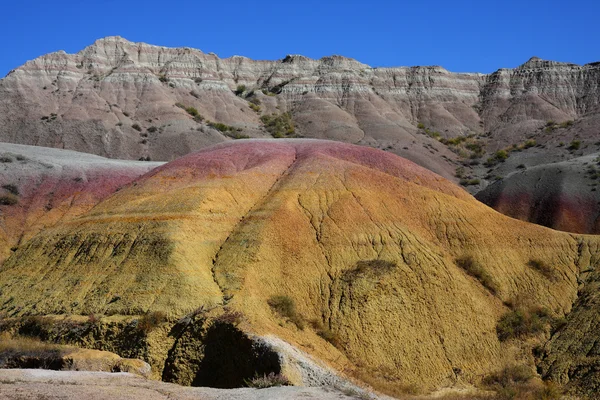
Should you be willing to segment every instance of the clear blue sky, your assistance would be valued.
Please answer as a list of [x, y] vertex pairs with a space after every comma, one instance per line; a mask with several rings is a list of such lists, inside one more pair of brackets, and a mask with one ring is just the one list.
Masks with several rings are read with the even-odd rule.
[[118, 35], [130, 40], [174, 47], [183, 46], [198, 48], [205, 52], [214, 52], [220, 56], [242, 55], [257, 59], [279, 59], [288, 54], [301, 54], [314, 58], [335, 54], [351, 57], [373, 66], [441, 65], [455, 72], [491, 72], [502, 67], [515, 67], [532, 56], [581, 64], [600, 60], [600, 34], [598, 30], [600, 15], [600, 0], [561, 1], [551, 0], [457, 1], [402, 1], [362, 0], [247, 1], [229, 0], [197, 1], [123, 1], [113, 0], [79, 1], [70, 0], [38, 1], [3, 0], [1, 9], [2, 19], [0, 26], [0, 77], [28, 60], [53, 51], [77, 52], [101, 37]]

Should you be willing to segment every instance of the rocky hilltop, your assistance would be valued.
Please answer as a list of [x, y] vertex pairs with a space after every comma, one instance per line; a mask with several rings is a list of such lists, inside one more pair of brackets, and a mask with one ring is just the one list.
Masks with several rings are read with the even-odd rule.
[[[119, 37], [106, 37], [75, 54], [59, 52], [40, 57], [10, 72], [0, 83], [0, 141], [64, 148], [115, 158], [168, 161], [211, 144], [240, 137], [296, 136], [329, 139], [381, 148], [403, 156], [453, 180], [455, 169], [465, 164], [474, 191], [497, 177], [473, 165], [470, 160], [491, 156], [499, 149], [522, 143], [526, 137], [536, 136], [540, 146], [553, 136], [540, 133], [547, 122], [577, 121], [568, 127], [569, 142], [576, 134], [584, 138], [598, 132], [585, 124], [586, 119], [598, 113], [600, 102], [600, 63], [579, 65], [532, 59], [516, 69], [502, 69], [492, 74], [452, 73], [438, 66], [425, 67], [374, 68], [351, 59], [335, 55], [316, 60], [293, 54], [277, 61], [256, 61], [240, 56], [225, 59], [190, 48], [168, 48], [131, 42]], [[468, 138], [464, 144], [455, 138]], [[454, 139], [449, 144], [440, 139]]]

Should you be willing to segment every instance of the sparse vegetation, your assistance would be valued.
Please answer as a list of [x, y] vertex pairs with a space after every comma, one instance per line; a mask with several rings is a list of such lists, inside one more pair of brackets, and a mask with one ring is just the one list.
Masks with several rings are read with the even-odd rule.
[[233, 311], [228, 308], [223, 309], [225, 312], [217, 317], [213, 320], [217, 323], [232, 325], [237, 327], [241, 323], [244, 321], [244, 316], [241, 312], [237, 311]]
[[14, 161], [12, 157], [5, 155], [1, 156], [0, 157], [0, 163], [12, 163]]
[[260, 118], [264, 125], [266, 130], [270, 133], [272, 137], [277, 138], [289, 137], [295, 135], [295, 129], [290, 112], [287, 112], [279, 115], [275, 114], [269, 115], [264, 115]]
[[15, 196], [11, 194], [12, 195], [6, 195], [0, 196], [0, 205], [3, 205], [10, 206], [18, 204], [18, 198]]
[[497, 284], [496, 284], [491, 276], [485, 269], [470, 256], [466, 256], [460, 258], [456, 260], [456, 264], [466, 272], [470, 275], [476, 279], [486, 288], [494, 295], [498, 290]]
[[557, 281], [558, 279], [557, 272], [550, 266], [543, 261], [538, 259], [532, 259], [526, 264], [530, 267], [537, 271], [541, 274], [548, 279], [552, 281]]
[[338, 347], [342, 344], [341, 343], [338, 335], [322, 324], [321, 321], [316, 320], [312, 320], [310, 324], [317, 334], [319, 336], [333, 345], [333, 346]]
[[142, 130], [141, 126], [140, 125], [136, 123], [137, 124], [133, 124], [131, 127], [135, 130], [141, 132]]
[[252, 379], [245, 382], [248, 387], [256, 388], [260, 389], [278, 386], [287, 386], [292, 385], [288, 378], [281, 374], [280, 373], [276, 374], [272, 372], [267, 375], [257, 376]]
[[155, 312], [150, 312], [146, 314], [139, 319], [137, 325], [137, 329], [147, 334], [154, 330], [162, 324], [167, 321], [167, 317], [165, 313], [158, 311], [153, 311]]
[[271, 309], [284, 318], [295, 324], [300, 330], [304, 330], [304, 321], [302, 317], [297, 313], [295, 303], [291, 297], [284, 295], [279, 295], [270, 297], [267, 302]]
[[558, 400], [561, 396], [561, 391], [551, 382], [541, 382], [534, 379], [535, 375], [530, 367], [522, 365], [516, 365], [507, 367], [500, 371], [489, 375], [484, 378], [482, 383], [486, 388], [494, 390], [496, 393], [495, 400], [517, 400], [521, 399], [552, 400]]
[[19, 194], [19, 190], [18, 187], [14, 184], [5, 184], [1, 187], [10, 193], [16, 196], [20, 195]]
[[498, 322], [496, 328], [498, 339], [504, 341], [515, 338], [521, 338], [538, 334], [543, 332], [552, 325], [553, 320], [548, 311], [543, 308], [537, 308], [530, 310], [519, 309], [511, 311], [503, 315]]
[[418, 129], [423, 129], [423, 130], [425, 129], [425, 125], [422, 123], [418, 123], [417, 126]]
[[261, 107], [258, 105], [251, 102], [250, 101], [249, 106], [250, 108], [257, 113], [260, 113], [261, 111]]
[[234, 132], [239, 130], [234, 127], [222, 123], [214, 122], [208, 122], [208, 125], [213, 128], [218, 130], [219, 131], [224, 133], [227, 132]]
[[573, 151], [577, 150], [579, 149], [581, 145], [581, 141], [579, 140], [573, 140], [568, 147], [568, 150]]
[[459, 183], [463, 186], [470, 186], [479, 185], [480, 183], [480, 179], [474, 178], [472, 179], [461, 179]]
[[163, 83], [167, 83], [168, 82], [168, 78], [167, 77], [165, 74], [160, 74], [158, 80], [159, 78], [159, 81]]
[[241, 84], [240, 85], [239, 84], [234, 92], [237, 96], [241, 96], [246, 90], [246, 86]]
[[149, 126], [151, 127], [147, 128], [147, 131], [151, 133], [153, 133], [157, 131], [158, 130], [156, 126]]
[[348, 270], [343, 273], [342, 279], [347, 280], [353, 280], [360, 276], [364, 276], [368, 274], [372, 274], [376, 276], [380, 276], [384, 274], [392, 271], [397, 268], [397, 264], [395, 262], [391, 261], [376, 259], [371, 260], [363, 260], [359, 261], [355, 264], [354, 268]]
[[564, 129], [565, 128], [572, 126], [574, 122], [573, 120], [569, 120], [562, 122], [559, 126]]

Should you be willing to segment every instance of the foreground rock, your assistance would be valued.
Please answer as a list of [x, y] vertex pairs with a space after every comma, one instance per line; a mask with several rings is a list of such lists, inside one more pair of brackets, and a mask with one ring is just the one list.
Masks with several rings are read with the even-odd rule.
[[332, 388], [318, 388], [285, 386], [262, 389], [230, 389], [192, 388], [154, 381], [147, 380], [128, 373], [76, 372], [65, 372], [42, 370], [0, 370], [0, 398], [10, 400], [31, 400], [43, 398], [57, 398], [68, 400], [90, 399], [95, 400], [132, 399], [161, 400], [171, 399], [236, 400], [262, 400], [279, 399], [284, 400], [307, 399], [340, 400], [358, 398], [351, 395], [346, 395]]

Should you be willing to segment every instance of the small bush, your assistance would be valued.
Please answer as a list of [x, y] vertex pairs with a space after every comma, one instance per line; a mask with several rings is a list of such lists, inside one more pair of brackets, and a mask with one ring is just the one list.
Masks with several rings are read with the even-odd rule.
[[494, 154], [494, 158], [497, 160], [502, 162], [503, 161], [507, 159], [509, 155], [508, 154], [505, 150], [499, 150]]
[[551, 324], [552, 320], [548, 313], [545, 309], [540, 308], [530, 311], [519, 309], [511, 311], [503, 315], [498, 322], [496, 328], [498, 338], [500, 341], [504, 341], [514, 338], [521, 338], [537, 334], [545, 331], [547, 327]]
[[571, 120], [567, 120], [569, 121], [565, 121], [560, 124], [560, 127], [564, 129], [565, 128], [572, 126], [574, 122]]
[[158, 129], [156, 128], [158, 127], [152, 126], [148, 128], [147, 129], [148, 132], [153, 133], [157, 131]]
[[486, 288], [493, 294], [494, 294], [498, 291], [498, 287], [491, 276], [483, 267], [473, 260], [473, 258], [469, 256], [465, 256], [456, 260], [456, 264], [466, 272], [472, 276], [476, 279]]
[[137, 329], [147, 334], [151, 332], [160, 325], [167, 321], [166, 313], [158, 311], [150, 312], [146, 314], [140, 319], [138, 321], [137, 325]]
[[13, 162], [13, 158], [9, 156], [0, 156], [0, 163], [11, 163]]
[[197, 117], [200, 116], [200, 115], [197, 109], [193, 107], [189, 107], [185, 108], [185, 110], [189, 115], [193, 117]]
[[8, 195], [0, 196], [0, 205], [4, 205], [9, 206], [15, 205], [18, 203], [18, 199], [14, 195], [10, 194], [12, 195]]
[[496, 392], [495, 400], [512, 400], [525, 399], [548, 400], [557, 400], [561, 398], [561, 393], [557, 386], [551, 382], [538, 382], [533, 379], [535, 376], [530, 367], [522, 366], [511, 366], [484, 378], [482, 383], [488, 388]]
[[209, 122], [208, 125], [213, 128], [218, 130], [221, 132], [231, 132], [236, 131], [236, 128], [232, 126], [227, 125], [222, 123], [213, 122]]
[[533, 139], [529, 139], [524, 143], [523, 148], [527, 149], [532, 147], [536, 146], [536, 141]]
[[249, 103], [249, 107], [254, 111], [257, 113], [260, 113], [261, 111], [261, 107], [258, 105], [253, 103]]
[[330, 343], [335, 347], [340, 347], [341, 343], [338, 335], [323, 325], [320, 321], [316, 320], [312, 320], [310, 324], [313, 328], [318, 336], [319, 336]]
[[228, 308], [224, 308], [224, 313], [215, 318], [214, 322], [225, 324], [237, 326], [244, 320], [244, 315], [240, 312], [236, 311], [232, 311]]
[[281, 374], [276, 374], [272, 371], [269, 375], [257, 376], [252, 379], [245, 382], [248, 387], [256, 388], [260, 389], [278, 386], [290, 386], [291, 384], [288, 378]]
[[557, 274], [555, 270], [543, 261], [536, 259], [532, 259], [526, 264], [530, 267], [534, 269], [540, 273], [548, 279], [552, 281], [558, 280]]
[[133, 124], [131, 127], [135, 130], [141, 132], [142, 130], [141, 126], [138, 124]]
[[244, 85], [238, 85], [235, 91], [234, 92], [237, 96], [241, 96], [246, 90], [246, 86]]
[[425, 125], [422, 123], [418, 123], [417, 126], [418, 129], [425, 129]]
[[260, 120], [264, 125], [266, 130], [270, 133], [272, 137], [277, 138], [289, 137], [295, 135], [295, 129], [290, 112], [287, 112], [279, 115], [274, 114], [270, 115], [265, 115], [261, 116]]
[[287, 319], [298, 327], [298, 329], [303, 330], [304, 328], [304, 321], [302, 317], [297, 313], [294, 301], [291, 297], [283, 295], [279, 295], [270, 297], [267, 302], [272, 309], [274, 311], [282, 317]]
[[568, 148], [568, 149], [572, 151], [577, 150], [579, 149], [581, 145], [581, 141], [579, 140], [573, 140], [570, 144]]
[[239, 139], [246, 139], [250, 138], [250, 136], [236, 132], [231, 132], [233, 133], [227, 133], [226, 136], [236, 140]]
[[158, 80], [159, 78], [159, 81], [163, 83], [167, 83], [168, 82], [168, 78], [167, 77], [165, 74], [160, 74]]
[[17, 196], [19, 195], [19, 190], [17, 186], [13, 184], [4, 184], [6, 185], [2, 185], [2, 188], [14, 195]]

